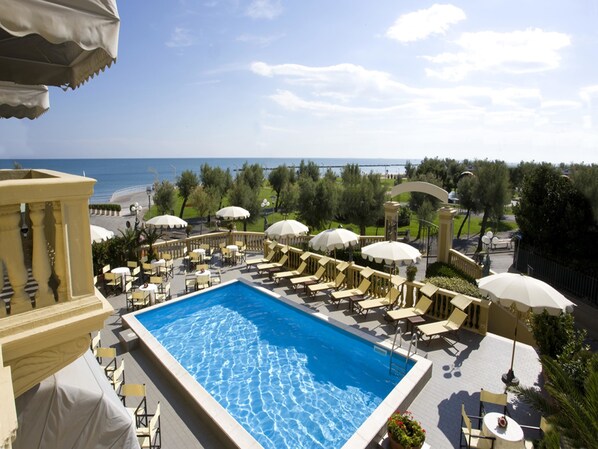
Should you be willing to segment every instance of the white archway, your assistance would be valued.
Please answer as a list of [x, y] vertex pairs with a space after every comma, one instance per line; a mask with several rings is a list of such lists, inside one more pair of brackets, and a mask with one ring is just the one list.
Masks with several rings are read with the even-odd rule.
[[402, 183], [393, 187], [391, 191], [391, 197], [394, 197], [402, 193], [411, 192], [419, 192], [431, 195], [438, 199], [447, 205], [448, 201], [449, 193], [445, 190], [433, 184], [427, 182], [417, 181], [410, 182]]

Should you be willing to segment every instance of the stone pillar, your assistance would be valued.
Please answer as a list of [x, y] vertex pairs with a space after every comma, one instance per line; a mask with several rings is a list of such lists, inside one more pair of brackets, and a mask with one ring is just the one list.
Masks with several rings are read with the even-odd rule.
[[57, 290], [58, 294], [58, 301], [63, 302], [68, 300], [67, 284], [66, 257], [64, 233], [61, 205], [59, 201], [52, 202], [52, 208], [55, 225], [54, 252], [54, 272], [58, 282]]
[[21, 213], [20, 204], [14, 204], [0, 207], [0, 256], [6, 268], [11, 286], [14, 293], [10, 301], [11, 307], [11, 315], [31, 310], [32, 308], [31, 300], [25, 291], [28, 278], [27, 268], [25, 264], [21, 234], [20, 229]]
[[443, 207], [438, 211], [439, 217], [438, 251], [437, 261], [448, 263], [449, 261], [449, 252], [452, 247], [454, 231], [454, 217], [458, 211], [450, 207]]
[[385, 239], [389, 241], [397, 241], [397, 236], [398, 214], [400, 207], [400, 203], [391, 201], [384, 203], [385, 225]]
[[30, 206], [30, 216], [32, 224], [33, 249], [32, 254], [32, 273], [34, 278], [38, 284], [38, 290], [35, 296], [36, 303], [36, 307], [42, 307], [54, 304], [54, 296], [49, 286], [49, 282], [52, 272], [48, 252], [48, 247], [45, 235], [44, 225], [45, 209], [45, 203], [32, 203]]

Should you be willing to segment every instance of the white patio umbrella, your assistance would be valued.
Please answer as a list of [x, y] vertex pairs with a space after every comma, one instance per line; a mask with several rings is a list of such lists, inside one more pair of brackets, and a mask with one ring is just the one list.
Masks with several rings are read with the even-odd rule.
[[26, 85], [48, 85], [74, 89], [113, 63], [117, 56], [120, 21], [115, 0], [5, 0], [0, 2], [0, 79]]
[[250, 217], [250, 212], [245, 209], [241, 207], [235, 206], [229, 206], [221, 209], [216, 212], [216, 217], [221, 218], [227, 220], [236, 220], [245, 219]]
[[160, 215], [152, 218], [146, 221], [146, 225], [155, 227], [168, 228], [182, 228], [187, 226], [187, 222], [184, 220], [176, 216], [166, 214], [164, 215]]
[[335, 267], [336, 265], [336, 249], [348, 248], [350, 246], [357, 245], [359, 241], [359, 236], [351, 231], [341, 228], [335, 228], [326, 230], [318, 234], [309, 241], [308, 245], [315, 250], [322, 251], [334, 251]]
[[49, 96], [47, 86], [41, 85], [21, 85], [6, 81], [0, 81], [0, 118], [16, 118], [21, 119], [23, 118], [34, 119], [46, 112], [49, 108]]
[[401, 242], [391, 241], [381, 241], [362, 247], [361, 251], [362, 257], [379, 263], [383, 261], [387, 264], [396, 266], [397, 262], [410, 261], [414, 263], [422, 256], [419, 250], [410, 245]]
[[290, 237], [294, 237], [307, 234], [309, 228], [305, 225], [295, 220], [282, 220], [273, 224], [266, 229], [265, 233], [268, 237], [272, 239], [276, 239]]
[[92, 242], [98, 243], [112, 238], [114, 237], [114, 232], [99, 226], [94, 225], [90, 225], [91, 238]]
[[502, 376], [503, 382], [509, 385], [516, 385], [520, 383], [513, 373], [513, 366], [517, 333], [517, 325], [520, 313], [525, 312], [541, 313], [545, 310], [552, 315], [558, 315], [563, 312], [572, 312], [574, 304], [554, 288], [542, 281], [519, 273], [500, 273], [477, 280], [480, 291], [489, 295], [490, 300], [505, 307], [514, 306], [517, 312], [510, 370]]

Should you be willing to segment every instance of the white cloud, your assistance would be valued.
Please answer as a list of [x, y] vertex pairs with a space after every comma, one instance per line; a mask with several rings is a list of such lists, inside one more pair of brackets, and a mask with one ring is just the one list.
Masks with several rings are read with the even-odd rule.
[[592, 100], [597, 97], [598, 97], [598, 85], [593, 85], [591, 86], [587, 86], [580, 89], [579, 95], [582, 100], [590, 106], [591, 106]]
[[561, 57], [558, 51], [570, 45], [572, 39], [568, 35], [556, 32], [547, 32], [537, 28], [522, 31], [504, 32], [487, 31], [471, 33], [463, 33], [455, 43], [462, 50], [453, 54], [448, 52], [433, 56], [424, 56], [423, 58], [442, 67], [438, 70], [432, 69], [426, 69], [427, 76], [448, 80], [456, 81], [464, 79], [470, 72], [488, 71], [515, 74], [530, 73], [550, 70], [559, 68]]
[[280, 0], [253, 0], [249, 6], [247, 7], [246, 14], [250, 17], [254, 19], [273, 19], [280, 15], [283, 9], [281, 5]]
[[270, 45], [274, 42], [284, 37], [284, 34], [265, 36], [252, 35], [248, 34], [239, 35], [236, 40], [240, 42], [249, 43], [257, 45], [262, 47], [266, 47]]
[[386, 32], [387, 37], [403, 43], [412, 42], [424, 39], [432, 35], [445, 34], [449, 27], [467, 18], [464, 11], [457, 7], [449, 4], [434, 4], [429, 8], [402, 15], [394, 23]]
[[165, 44], [167, 47], [176, 48], [188, 47], [194, 44], [195, 40], [190, 30], [185, 28], [179, 27], [175, 27], [174, 31], [172, 32], [169, 40]]

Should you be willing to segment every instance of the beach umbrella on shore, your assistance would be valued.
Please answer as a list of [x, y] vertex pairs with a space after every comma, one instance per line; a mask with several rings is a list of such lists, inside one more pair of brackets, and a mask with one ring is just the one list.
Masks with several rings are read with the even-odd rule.
[[393, 241], [381, 241], [362, 247], [361, 254], [364, 259], [372, 260], [379, 263], [383, 262], [389, 265], [392, 264], [396, 269], [396, 263], [404, 261], [410, 261], [414, 263], [422, 256], [419, 250], [405, 243]]
[[0, 81], [0, 118], [16, 118], [21, 119], [23, 118], [34, 119], [46, 112], [49, 108], [49, 96], [47, 86], [41, 85], [21, 85], [6, 81]]
[[272, 224], [266, 229], [265, 233], [269, 238], [274, 240], [282, 238], [294, 237], [307, 234], [309, 228], [305, 225], [295, 220], [282, 220]]
[[176, 216], [166, 214], [154, 217], [146, 221], [146, 225], [155, 227], [168, 228], [182, 228], [187, 227], [187, 222]]
[[27, 85], [48, 85], [74, 89], [112, 64], [117, 56], [120, 21], [115, 0], [9, 0], [0, 2], [0, 80]]
[[502, 378], [503, 382], [508, 385], [516, 385], [520, 383], [513, 373], [513, 366], [517, 336], [517, 325], [521, 314], [526, 312], [541, 313], [545, 311], [551, 315], [558, 315], [564, 312], [572, 312], [574, 304], [563, 295], [551, 286], [540, 280], [518, 273], [501, 273], [482, 278], [477, 281], [480, 291], [487, 294], [493, 302], [505, 307], [516, 307], [516, 318], [510, 369]]
[[114, 237], [114, 232], [99, 226], [94, 225], [90, 225], [91, 241], [95, 243], [98, 243], [103, 241], [108, 240]]

